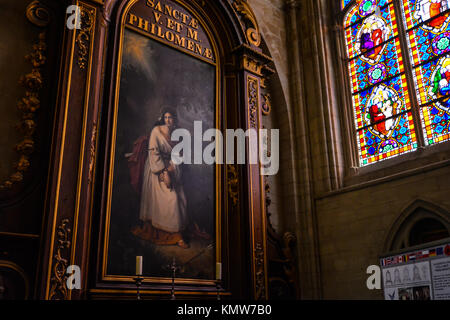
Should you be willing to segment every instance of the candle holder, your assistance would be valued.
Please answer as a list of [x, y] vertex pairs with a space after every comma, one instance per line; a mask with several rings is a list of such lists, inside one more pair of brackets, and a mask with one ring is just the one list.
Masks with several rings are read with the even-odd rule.
[[137, 300], [141, 300], [140, 291], [140, 286], [141, 286], [144, 279], [141, 275], [137, 275], [133, 280], [134, 280], [137, 288]]
[[174, 283], [176, 275], [176, 271], [178, 271], [180, 269], [176, 264], [175, 258], [173, 258], [172, 265], [171, 263], [170, 268], [172, 272], [172, 279], [171, 296], [171, 300], [176, 300], [174, 287]]

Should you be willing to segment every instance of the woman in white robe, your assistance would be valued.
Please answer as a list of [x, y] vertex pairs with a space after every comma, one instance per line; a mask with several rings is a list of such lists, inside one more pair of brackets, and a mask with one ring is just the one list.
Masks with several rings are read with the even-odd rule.
[[154, 127], [151, 132], [148, 147], [148, 156], [145, 163], [143, 176], [140, 209], [140, 218], [144, 223], [144, 227], [136, 229], [133, 233], [141, 238], [152, 241], [156, 244], [169, 245], [175, 244], [183, 248], [189, 247], [183, 239], [182, 232], [187, 227], [186, 203], [186, 199], [181, 180], [181, 167], [175, 164], [170, 160], [173, 146], [170, 139], [171, 133], [175, 129], [176, 115], [174, 111], [166, 110], [162, 115], [161, 124]]

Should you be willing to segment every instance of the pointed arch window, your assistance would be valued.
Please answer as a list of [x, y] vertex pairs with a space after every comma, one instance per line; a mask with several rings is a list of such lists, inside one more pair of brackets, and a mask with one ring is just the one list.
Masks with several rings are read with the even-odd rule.
[[341, 0], [341, 8], [345, 9], [344, 27], [347, 62], [351, 91], [360, 167], [383, 160], [414, 151], [419, 147], [425, 147], [449, 140], [450, 104], [450, 0]]

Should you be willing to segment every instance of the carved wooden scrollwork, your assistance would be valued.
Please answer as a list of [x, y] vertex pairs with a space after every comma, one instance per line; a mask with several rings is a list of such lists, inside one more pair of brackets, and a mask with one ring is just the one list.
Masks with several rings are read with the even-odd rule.
[[246, 70], [254, 74], [261, 76], [262, 74], [262, 72], [263, 64], [252, 58], [248, 56], [244, 55], [242, 59], [242, 67]]
[[258, 300], [265, 299], [265, 286], [264, 265], [264, 252], [263, 247], [261, 243], [257, 243], [255, 246], [255, 254], [256, 288], [256, 299]]
[[268, 227], [271, 233], [276, 234], [275, 228], [273, 226], [270, 217], [271, 217], [271, 213], [270, 212], [269, 207], [272, 201], [270, 197], [270, 186], [268, 182], [266, 182], [265, 185], [265, 202], [266, 214], [266, 218], [268, 222]]
[[[39, 34], [39, 39], [38, 43], [33, 45], [33, 52], [25, 56], [25, 59], [31, 63], [32, 67], [31, 72], [21, 77], [19, 82], [26, 90], [23, 98], [17, 103], [17, 107], [21, 112], [22, 120], [17, 126], [23, 134], [23, 139], [14, 147], [19, 155], [19, 159], [14, 165], [15, 171], [5, 181], [0, 184], [0, 190], [10, 189], [16, 183], [23, 181], [23, 174], [30, 166], [30, 155], [33, 151], [34, 147], [33, 135], [37, 125], [34, 119], [34, 114], [40, 107], [40, 103], [39, 92], [43, 85], [42, 67], [46, 62], [45, 51], [46, 51], [45, 32]], [[50, 21], [50, 15], [48, 10], [37, 0], [30, 3], [27, 7], [25, 14], [30, 22], [40, 27], [44, 27], [48, 25]]]
[[283, 236], [283, 244], [284, 242], [283, 252], [286, 259], [283, 269], [289, 284], [293, 287], [298, 299], [299, 289], [299, 285], [296, 267], [295, 264], [295, 260], [293, 248], [295, 247], [297, 240], [296, 235], [290, 232], [286, 232]]
[[81, 5], [80, 7], [81, 25], [81, 29], [77, 35], [76, 42], [79, 48], [78, 53], [78, 64], [81, 69], [85, 69], [88, 61], [89, 46], [91, 39], [91, 34], [93, 30], [95, 15], [95, 9], [86, 7], [88, 6]]
[[257, 47], [261, 44], [261, 37], [259, 29], [254, 13], [249, 5], [246, 0], [234, 0], [233, 5], [234, 9], [240, 14], [247, 23], [248, 26], [246, 31], [246, 35], [249, 42], [253, 45]]
[[[40, 108], [40, 103], [39, 92], [43, 85], [43, 78], [41, 72], [41, 67], [46, 63], [45, 50], [46, 52], [45, 33], [39, 33], [39, 42], [33, 46], [33, 52], [25, 56], [25, 59], [31, 63], [32, 67], [31, 72], [21, 77], [19, 82], [25, 89], [25, 96], [17, 103], [17, 107], [21, 112], [22, 120], [17, 126], [23, 134], [23, 139], [14, 147], [19, 155], [19, 160], [14, 164], [15, 170], [6, 181], [0, 184], [0, 190], [9, 189], [16, 183], [22, 181], [24, 172], [30, 167], [30, 155], [34, 149], [34, 144], [33, 135], [37, 125], [34, 119], [35, 112]], [[46, 12], [43, 8], [38, 9], [36, 2], [29, 4], [35, 6], [32, 12], [30, 8], [27, 11], [27, 17], [32, 16], [33, 13]], [[33, 21], [37, 21], [36, 15]]]
[[237, 205], [239, 201], [239, 181], [237, 171], [235, 166], [233, 165], [227, 165], [227, 169], [228, 187], [228, 194], [232, 201], [234, 206], [238, 206]]
[[50, 21], [50, 15], [47, 9], [43, 7], [39, 0], [35, 0], [28, 5], [26, 11], [26, 16], [30, 22], [40, 27], [45, 27]]
[[268, 235], [269, 237], [269, 243], [273, 248], [269, 251], [273, 253], [268, 258], [268, 262], [270, 266], [269, 271], [269, 299], [299, 299], [300, 297], [299, 283], [296, 265], [295, 248], [297, 239], [293, 233], [289, 232], [284, 233], [283, 238], [280, 237], [269, 229]]
[[93, 177], [93, 171], [95, 159], [95, 151], [96, 143], [95, 145], [96, 139], [97, 129], [97, 125], [98, 124], [94, 123], [91, 135], [90, 144], [90, 151], [89, 166], [89, 170], [88, 183], [91, 184]]
[[258, 101], [258, 83], [256, 79], [252, 78], [249, 77], [247, 86], [248, 90], [248, 103], [249, 109], [250, 115], [249, 113], [250, 127], [253, 128], [257, 128], [257, 123]]
[[267, 116], [270, 115], [271, 110], [272, 108], [271, 103], [271, 99], [270, 94], [266, 94], [262, 96], [264, 100], [262, 104], [262, 114]]
[[68, 290], [66, 285], [67, 277], [66, 271], [68, 266], [69, 260], [65, 256], [71, 243], [69, 236], [72, 230], [68, 227], [69, 223], [69, 219], [64, 219], [61, 223], [57, 230], [57, 237], [56, 244], [57, 248], [56, 253], [53, 258], [53, 264], [51, 282], [51, 287], [49, 296], [49, 300], [63, 300], [67, 299], [68, 295]]

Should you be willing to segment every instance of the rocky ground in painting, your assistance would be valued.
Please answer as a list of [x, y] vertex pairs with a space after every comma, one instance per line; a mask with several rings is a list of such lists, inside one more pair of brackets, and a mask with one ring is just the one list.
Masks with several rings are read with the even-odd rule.
[[[190, 247], [186, 249], [174, 245], [168, 246], [155, 246], [154, 250], [157, 255], [163, 257], [168, 261], [172, 261], [174, 257], [176, 265], [180, 267], [179, 277], [184, 275], [182, 274], [193, 275], [197, 274], [201, 278], [206, 278], [213, 279], [213, 270], [215, 258], [214, 244], [210, 241], [198, 239], [194, 239], [190, 241]], [[210, 265], [213, 268], [205, 268]], [[203, 275], [198, 273], [206, 273]]]

